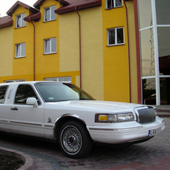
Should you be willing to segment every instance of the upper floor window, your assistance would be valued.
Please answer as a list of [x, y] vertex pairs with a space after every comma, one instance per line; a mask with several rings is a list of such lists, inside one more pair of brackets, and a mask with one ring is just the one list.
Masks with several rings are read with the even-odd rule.
[[120, 28], [112, 28], [107, 30], [107, 42], [108, 46], [117, 45], [125, 44], [124, 43], [124, 31], [123, 27], [118, 27]]
[[56, 18], [56, 15], [54, 11], [56, 10], [56, 6], [50, 6], [52, 7], [48, 7], [44, 9], [44, 21], [47, 22], [53, 20], [57, 19]]
[[5, 101], [5, 95], [8, 88], [8, 86], [0, 86], [0, 104], [3, 104]]
[[56, 38], [52, 38], [50, 39], [45, 39], [44, 42], [44, 52], [45, 54], [56, 53]]
[[108, 9], [120, 7], [123, 5], [122, 2], [122, 0], [106, 0], [106, 8]]
[[26, 43], [19, 43], [21, 44], [16, 44], [15, 47], [15, 58], [25, 57], [26, 45]]
[[25, 16], [26, 18], [26, 13], [22, 13], [24, 14], [17, 15], [16, 18], [16, 28], [18, 28], [26, 26], [26, 21], [24, 21]]

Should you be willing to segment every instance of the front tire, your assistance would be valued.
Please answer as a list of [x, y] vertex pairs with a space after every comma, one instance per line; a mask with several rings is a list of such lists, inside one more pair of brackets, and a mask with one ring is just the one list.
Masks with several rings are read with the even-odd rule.
[[84, 126], [84, 125], [77, 121], [67, 121], [62, 127], [60, 131], [59, 137], [60, 141], [60, 146], [63, 151], [68, 157], [75, 158], [80, 158], [85, 156], [91, 151], [92, 147], [92, 140], [89, 134]]

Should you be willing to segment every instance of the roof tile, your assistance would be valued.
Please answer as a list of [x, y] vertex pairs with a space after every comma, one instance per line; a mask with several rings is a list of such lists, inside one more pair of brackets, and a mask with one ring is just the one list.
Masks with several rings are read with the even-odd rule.
[[8, 26], [12, 26], [13, 25], [13, 21], [11, 17], [10, 16], [7, 16], [0, 18], [0, 28], [3, 28]]
[[78, 10], [84, 9], [97, 6], [101, 6], [101, 0], [68, 0], [66, 1], [70, 4], [62, 7], [61, 7], [55, 11], [57, 14], [62, 14], [68, 12], [74, 11], [76, 6], [77, 11]]

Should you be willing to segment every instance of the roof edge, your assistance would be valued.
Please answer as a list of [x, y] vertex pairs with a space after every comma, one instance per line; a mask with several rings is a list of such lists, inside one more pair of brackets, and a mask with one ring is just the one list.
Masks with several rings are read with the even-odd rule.
[[38, 13], [32, 14], [24, 18], [25, 21], [29, 22], [34, 21], [34, 22], [39, 21], [41, 17], [41, 13], [39, 11]]
[[39, 10], [30, 6], [19, 1], [18, 1], [6, 12], [9, 16], [13, 16], [12, 15], [19, 6], [22, 6], [32, 12], [35, 13], [39, 12]]
[[[40, 9], [40, 7], [44, 2], [46, 0], [38, 0], [33, 6], [36, 8]], [[58, 1], [63, 5], [66, 6], [66, 5], [70, 5], [69, 4], [67, 1], [63, 0], [55, 0]]]
[[67, 6], [65, 5], [70, 5], [70, 3], [64, 0], [58, 0], [62, 5]]
[[101, 0], [97, 0], [99, 1], [87, 3], [85, 4], [72, 6], [69, 8], [65, 9], [61, 7], [55, 10], [55, 13], [60, 15], [61, 14], [62, 14], [75, 11], [75, 7], [77, 10], [81, 10], [94, 7], [101, 6]]
[[12, 17], [10, 20], [1, 24], [0, 23], [0, 28], [9, 27], [7, 26], [12, 26], [13, 24], [13, 22]]

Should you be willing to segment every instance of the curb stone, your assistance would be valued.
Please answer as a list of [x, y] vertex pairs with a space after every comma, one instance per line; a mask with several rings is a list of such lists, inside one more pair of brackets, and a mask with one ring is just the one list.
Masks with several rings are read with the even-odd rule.
[[1, 147], [0, 146], [0, 151], [5, 154], [9, 156], [13, 156], [22, 160], [23, 162], [24, 160], [24, 165], [19, 168], [18, 170], [35, 170], [35, 167], [33, 159], [31, 158], [32, 157], [24, 153], [14, 150]]

